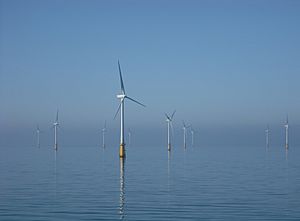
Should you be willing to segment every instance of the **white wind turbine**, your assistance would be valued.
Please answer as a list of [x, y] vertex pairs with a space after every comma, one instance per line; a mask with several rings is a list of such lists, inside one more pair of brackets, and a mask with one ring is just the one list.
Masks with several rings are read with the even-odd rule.
[[121, 69], [119, 61], [118, 62], [118, 66], [120, 79], [121, 87], [121, 94], [117, 95], [117, 98], [121, 100], [116, 113], [115, 116], [115, 118], [118, 113], [120, 110], [120, 124], [121, 122], [120, 129], [120, 149], [119, 154], [120, 158], [124, 158], [125, 156], [125, 150], [124, 131], [124, 104], [125, 99], [128, 99], [140, 105], [145, 107], [145, 105], [131, 98], [126, 95], [123, 81], [122, 76]]
[[269, 135], [270, 131], [269, 126], [268, 124], [267, 127], [265, 131], [266, 135], [266, 146], [268, 149], [269, 145]]
[[188, 127], [189, 129], [190, 125], [186, 125], [184, 121], [183, 122], [183, 130], [184, 144], [184, 148], [186, 148], [186, 140], [187, 132], [186, 134]]
[[106, 119], [104, 125], [104, 126], [102, 130], [102, 147], [105, 148], [106, 147], [105, 140], [105, 135], [107, 130], [106, 125]]
[[54, 132], [54, 148], [57, 152], [58, 147], [57, 138], [57, 133], [59, 125], [58, 119], [58, 115], [59, 111], [57, 109], [56, 118], [56, 119], [54, 123], [53, 122]]
[[288, 137], [289, 127], [288, 116], [287, 114], [285, 125], [284, 124], [285, 130], [285, 148], [288, 149], [289, 147], [289, 135]]
[[170, 134], [170, 129], [172, 126], [172, 122], [174, 115], [176, 111], [176, 109], [172, 114], [171, 116], [170, 116], [165, 113], [167, 124], [167, 135], [168, 151], [172, 150], [171, 149]]

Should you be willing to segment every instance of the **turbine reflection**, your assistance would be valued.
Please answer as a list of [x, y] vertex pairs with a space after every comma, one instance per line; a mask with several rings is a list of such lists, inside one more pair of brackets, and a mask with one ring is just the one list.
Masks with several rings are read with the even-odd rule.
[[55, 201], [57, 198], [57, 151], [55, 151], [54, 156], [54, 186], [55, 190], [54, 188], [55, 194], [54, 192], [55, 196]]
[[170, 167], [171, 155], [171, 151], [168, 151], [168, 155], [167, 168], [167, 205], [169, 209], [170, 207], [171, 202], [170, 197], [170, 191], [171, 193], [170, 188]]
[[120, 158], [120, 191], [119, 208], [120, 220], [124, 220], [125, 216], [125, 158]]

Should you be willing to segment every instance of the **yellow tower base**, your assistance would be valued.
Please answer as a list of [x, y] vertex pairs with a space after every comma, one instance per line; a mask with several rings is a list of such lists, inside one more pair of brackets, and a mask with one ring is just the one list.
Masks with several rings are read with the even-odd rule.
[[119, 154], [120, 158], [125, 158], [125, 144], [120, 144], [120, 149]]

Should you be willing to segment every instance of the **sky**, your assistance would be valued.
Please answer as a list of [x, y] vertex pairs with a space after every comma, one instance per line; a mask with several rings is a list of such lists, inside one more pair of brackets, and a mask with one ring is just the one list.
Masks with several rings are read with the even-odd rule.
[[117, 63], [119, 58], [121, 64], [126, 92], [132, 97], [145, 104], [146, 108], [141, 107], [130, 101], [126, 102], [126, 128], [157, 134], [160, 141], [165, 134], [166, 125], [163, 113], [177, 110], [174, 120], [179, 135], [182, 119], [191, 124], [210, 142], [213, 135], [218, 131], [220, 137], [224, 137], [230, 127], [233, 132], [231, 138], [235, 137], [238, 131], [243, 130], [243, 139], [254, 140], [245, 134], [252, 134], [258, 142], [263, 140], [265, 127], [268, 123], [280, 135], [287, 113], [296, 135], [300, 130], [299, 100], [300, 88], [300, 1], [283, 0], [225, 1], [182, 1], [149, 1], [43, 0], [0, 0], [0, 145], [8, 145], [15, 136], [19, 142], [30, 143], [37, 124], [48, 133], [55, 118], [56, 110], [59, 108], [62, 133], [69, 134], [69, 143], [81, 134], [83, 144], [92, 139], [94, 144], [98, 142], [98, 133], [106, 119], [112, 132], [111, 139], [115, 141], [118, 134], [119, 120], [112, 120], [119, 104], [116, 96], [120, 91], [120, 86]]

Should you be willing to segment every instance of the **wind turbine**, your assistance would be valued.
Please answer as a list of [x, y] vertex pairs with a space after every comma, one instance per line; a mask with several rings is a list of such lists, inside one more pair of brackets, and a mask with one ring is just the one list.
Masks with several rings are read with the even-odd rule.
[[174, 115], [176, 111], [177, 110], [173, 111], [172, 115], [170, 116], [165, 113], [167, 125], [167, 137], [168, 147], [168, 151], [172, 150], [171, 149], [170, 134], [170, 127], [172, 127], [172, 122]]
[[124, 109], [125, 99], [128, 99], [140, 105], [145, 107], [145, 105], [131, 98], [126, 95], [123, 81], [122, 76], [121, 69], [119, 61], [118, 62], [118, 66], [120, 79], [121, 87], [121, 94], [117, 95], [117, 98], [120, 99], [120, 103], [117, 110], [114, 119], [120, 110], [120, 148], [119, 154], [120, 158], [124, 158], [125, 156], [125, 150], [124, 131]]
[[288, 120], [288, 116], [287, 114], [285, 125], [284, 124], [285, 130], [285, 148], [288, 149], [289, 145], [289, 138], [288, 134], [289, 126]]
[[39, 127], [39, 125], [37, 125], [36, 134], [37, 132], [37, 147], [40, 148], [40, 135], [41, 131]]
[[104, 125], [104, 126], [102, 130], [102, 147], [105, 148], [106, 147], [105, 142], [105, 135], [107, 130], [106, 125], [106, 119]]
[[187, 130], [190, 126], [191, 125], [186, 125], [184, 121], [183, 122], [183, 128], [184, 142], [184, 147], [186, 150], [186, 136], [187, 136], [186, 132]]
[[58, 145], [57, 140], [57, 132], [59, 125], [58, 119], [58, 115], [59, 111], [57, 109], [56, 118], [56, 119], [54, 123], [53, 122], [54, 132], [54, 148], [57, 152]]
[[269, 125], [267, 125], [267, 129], [265, 130], [266, 136], [266, 146], [268, 149], [269, 145], [269, 134], [270, 130], [269, 129]]

